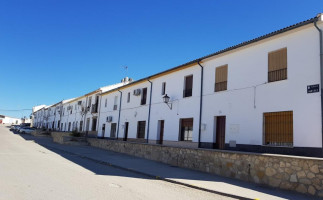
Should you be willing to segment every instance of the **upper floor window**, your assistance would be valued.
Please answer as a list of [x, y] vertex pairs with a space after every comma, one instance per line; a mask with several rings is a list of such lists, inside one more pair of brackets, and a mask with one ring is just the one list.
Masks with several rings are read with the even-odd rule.
[[105, 107], [107, 107], [107, 97], [105, 100]]
[[162, 88], [161, 95], [165, 95], [166, 91], [165, 93], [166, 89], [166, 82], [163, 82], [162, 84]]
[[92, 106], [91, 105], [92, 97], [89, 97], [88, 102], [88, 107]]
[[117, 108], [118, 96], [115, 96], [114, 99], [114, 103], [113, 110], [117, 110]]
[[268, 53], [268, 82], [272, 82], [276, 81], [283, 80], [287, 79], [287, 48], [284, 48], [274, 51]]
[[127, 97], [127, 103], [131, 102], [130, 101], [130, 92], [128, 92]]
[[227, 90], [227, 86], [228, 70], [228, 65], [224, 65], [216, 68], [215, 77], [215, 87], [214, 91], [217, 92]]
[[184, 84], [183, 97], [186, 98], [184, 97], [188, 97], [192, 96], [193, 79], [193, 75], [188, 75], [190, 76], [186, 76], [184, 79]]
[[147, 94], [147, 88], [143, 88], [142, 90], [141, 101], [141, 105], [145, 105], [146, 104]]

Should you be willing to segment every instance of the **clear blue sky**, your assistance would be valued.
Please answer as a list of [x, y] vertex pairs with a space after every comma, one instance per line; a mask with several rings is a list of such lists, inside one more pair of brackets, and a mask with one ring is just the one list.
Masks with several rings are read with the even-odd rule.
[[101, 0], [0, 0], [0, 114], [19, 117], [30, 115], [30, 111], [21, 112], [3, 111], [30, 108], [35, 105], [44, 104], [49, 105], [65, 99], [76, 97], [103, 86], [119, 82], [126, 74], [122, 67], [128, 66], [128, 76], [136, 80], [176, 66], [219, 50], [293, 24], [313, 17], [318, 13], [323, 11], [323, 0], [308, 0], [304, 1], [290, 0], [255, 0], [251, 1], [225, 0], [182, 1], [126, 0], [115, 1]]

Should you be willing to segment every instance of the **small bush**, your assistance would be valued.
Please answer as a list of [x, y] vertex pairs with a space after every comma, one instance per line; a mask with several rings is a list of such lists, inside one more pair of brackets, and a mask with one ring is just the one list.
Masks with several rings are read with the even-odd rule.
[[80, 137], [81, 136], [81, 132], [80, 134], [77, 130], [73, 130], [71, 134], [71, 136], [76, 137]]

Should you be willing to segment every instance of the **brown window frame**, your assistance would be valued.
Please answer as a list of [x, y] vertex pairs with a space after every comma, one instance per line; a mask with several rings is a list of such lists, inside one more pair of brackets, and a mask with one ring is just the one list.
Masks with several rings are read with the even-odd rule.
[[[183, 98], [191, 97], [193, 92], [193, 74], [189, 75], [184, 77], [184, 85], [183, 94]], [[191, 82], [188, 82], [188, 79], [191, 78]], [[187, 84], [192, 84], [190, 85]]]
[[271, 112], [263, 113], [263, 123], [264, 141], [264, 145], [273, 146], [281, 146], [292, 147], [293, 145], [293, 140], [294, 136], [293, 129], [293, 111], [282, 111], [278, 112]]
[[228, 64], [216, 67], [215, 72], [215, 79], [214, 92], [218, 92], [227, 90], [228, 71], [228, 70]]
[[268, 82], [274, 82], [284, 80], [288, 79], [287, 78], [287, 72], [288, 68], [287, 59], [288, 58], [287, 51], [287, 47], [285, 47], [268, 53]]

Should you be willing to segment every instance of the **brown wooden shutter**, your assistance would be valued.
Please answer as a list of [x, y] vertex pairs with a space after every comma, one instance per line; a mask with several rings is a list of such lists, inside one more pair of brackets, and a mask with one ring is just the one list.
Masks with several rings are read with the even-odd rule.
[[293, 111], [286, 111], [284, 112], [283, 112], [264, 113], [264, 122], [265, 140], [265, 144], [279, 146], [292, 146], [293, 144]]
[[216, 68], [215, 81], [215, 92], [220, 91], [227, 90], [227, 86], [228, 70], [228, 65], [224, 65]]
[[185, 89], [188, 90], [192, 89], [193, 81], [193, 75], [189, 76], [186, 77], [185, 85]]
[[282, 80], [287, 79], [287, 48], [284, 48], [274, 51], [268, 53], [268, 82], [270, 82]]

